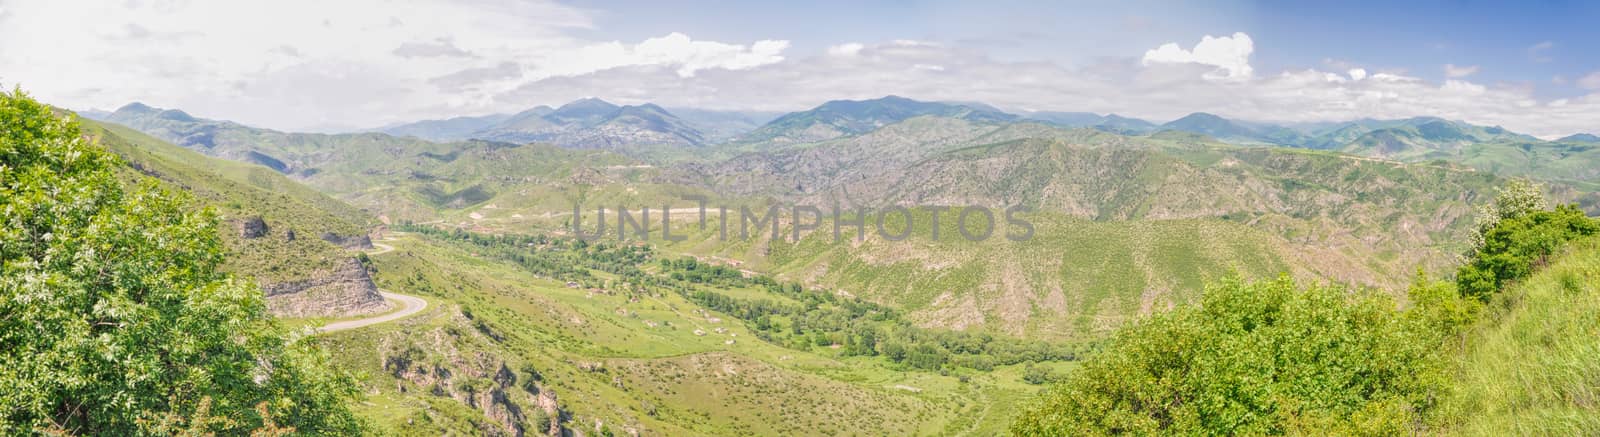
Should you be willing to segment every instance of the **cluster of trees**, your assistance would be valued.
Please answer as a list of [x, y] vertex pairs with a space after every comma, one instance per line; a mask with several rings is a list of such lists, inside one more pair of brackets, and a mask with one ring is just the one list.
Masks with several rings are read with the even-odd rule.
[[0, 435], [68, 434], [115, 435], [244, 435], [252, 432], [350, 435], [364, 428], [347, 407], [360, 393], [351, 376], [332, 370], [326, 353], [311, 339], [294, 339], [268, 315], [261, 291], [218, 271], [223, 256], [214, 213], [194, 210], [184, 193], [162, 192], [152, 181], [125, 188], [116, 175], [120, 159], [83, 138], [75, 122], [55, 116], [50, 108], [16, 91], [0, 93], [0, 388]]
[[712, 265], [700, 262], [692, 257], [684, 257], [676, 260], [665, 259], [659, 260], [662, 268], [671, 272], [672, 279], [680, 281], [686, 281], [697, 284], [702, 284], [726, 286], [732, 286], [745, 283], [743, 274], [737, 269], [719, 265]]
[[[1085, 345], [1059, 344], [996, 336], [986, 333], [916, 328], [889, 307], [820, 290], [810, 290], [797, 283], [782, 283], [766, 276], [745, 277], [736, 270], [707, 264], [691, 257], [674, 260], [661, 260], [660, 264], [669, 278], [678, 281], [721, 286], [758, 288], [798, 303], [788, 304], [771, 299], [736, 298], [719, 292], [677, 284], [673, 289], [682, 291], [686, 298], [704, 307], [740, 318], [763, 340], [796, 349], [838, 346], [841, 356], [878, 356], [917, 369], [936, 370], [951, 366], [987, 371], [997, 366], [1033, 362], [1076, 360]], [[703, 272], [697, 276], [686, 272]]]
[[[433, 227], [402, 224], [399, 229], [445, 240], [469, 244], [489, 254], [516, 263], [534, 273], [590, 286], [599, 285], [590, 270], [604, 271], [618, 275], [617, 281], [606, 285], [631, 293], [659, 295], [674, 293], [705, 308], [743, 320], [759, 339], [794, 349], [835, 348], [843, 356], [878, 356], [914, 369], [935, 370], [956, 367], [987, 371], [999, 366], [1033, 362], [1072, 361], [1094, 345], [1041, 342], [971, 332], [925, 329], [914, 326], [890, 308], [855, 298], [783, 282], [766, 275], [747, 275], [735, 268], [707, 263], [692, 257], [654, 260], [659, 269], [653, 274], [642, 269], [655, 255], [649, 246], [612, 243], [590, 243], [580, 239], [552, 238], [542, 235], [485, 235], [457, 229], [445, 230]], [[716, 290], [734, 288], [758, 289], [785, 299], [737, 298]]]
[[1011, 431], [1018, 435], [1189, 434], [1229, 435], [1292, 434], [1370, 435], [1414, 434], [1445, 419], [1440, 403], [1451, 391], [1450, 360], [1460, 343], [1447, 340], [1461, 336], [1480, 314], [1484, 303], [1505, 286], [1528, 275], [1570, 240], [1600, 233], [1600, 224], [1570, 205], [1547, 210], [1539, 186], [1517, 180], [1501, 191], [1481, 217], [1478, 235], [1455, 281], [1434, 281], [1421, 274], [1409, 291], [1410, 307], [1402, 308], [1392, 299], [1378, 292], [1331, 286], [1298, 287], [1290, 279], [1251, 283], [1232, 278], [1205, 290], [1200, 305], [1180, 308], [1120, 330], [1108, 347], [1034, 402], [1013, 424]]
[[591, 271], [601, 271], [635, 279], [645, 277], [638, 267], [655, 256], [650, 246], [604, 242], [594, 243], [572, 238], [554, 238], [544, 235], [522, 235], [518, 234], [488, 235], [457, 229], [446, 230], [434, 227], [404, 223], [397, 226], [399, 230], [421, 234], [442, 240], [469, 244], [522, 267], [535, 274], [565, 281], [572, 281], [588, 286], [602, 286]]

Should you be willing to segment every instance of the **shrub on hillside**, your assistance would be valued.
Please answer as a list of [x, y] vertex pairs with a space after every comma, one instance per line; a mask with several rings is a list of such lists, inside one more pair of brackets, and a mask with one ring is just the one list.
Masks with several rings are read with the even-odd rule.
[[1527, 277], [1551, 255], [1568, 242], [1578, 238], [1600, 233], [1600, 222], [1590, 218], [1576, 205], [1562, 205], [1553, 210], [1536, 210], [1507, 217], [1497, 221], [1483, 232], [1481, 245], [1456, 275], [1461, 294], [1485, 301], [1510, 281]]
[[[1205, 290], [1201, 305], [1183, 307], [1122, 330], [1106, 351], [1089, 361], [1024, 411], [1011, 429], [1017, 435], [1193, 434], [1252, 435], [1304, 432], [1343, 434], [1394, 435], [1408, 433], [1408, 427], [1430, 411], [1448, 379], [1439, 345], [1446, 332], [1432, 315], [1449, 311], [1400, 311], [1387, 295], [1330, 286], [1298, 287], [1288, 278], [1251, 284], [1233, 278]], [[1450, 295], [1447, 283], [1443, 289], [1424, 289], [1444, 301]]]

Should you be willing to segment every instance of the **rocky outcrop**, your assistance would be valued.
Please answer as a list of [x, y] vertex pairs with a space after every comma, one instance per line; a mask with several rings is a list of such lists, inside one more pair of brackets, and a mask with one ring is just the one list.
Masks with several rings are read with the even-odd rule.
[[267, 235], [270, 229], [262, 217], [258, 216], [254, 216], [241, 219], [236, 225], [240, 237], [244, 239], [251, 239], [260, 238]]
[[347, 258], [329, 270], [316, 272], [308, 279], [268, 284], [263, 284], [262, 288], [268, 299], [269, 310], [276, 315], [289, 317], [340, 316], [374, 314], [388, 310], [389, 306], [380, 294], [364, 266], [356, 258]]
[[361, 250], [372, 249], [373, 247], [370, 236], [365, 234], [359, 235], [343, 236], [330, 232], [325, 232], [319, 236], [322, 240], [343, 248]]
[[[431, 395], [450, 398], [482, 414], [482, 419], [476, 419], [479, 434], [497, 436], [564, 435], [559, 403], [554, 392], [540, 386], [538, 373], [525, 368], [522, 372], [513, 371], [497, 354], [482, 350], [492, 340], [472, 330], [437, 328], [423, 333], [397, 333], [380, 341], [379, 350], [385, 372], [396, 378], [399, 392], [421, 391]], [[454, 321], [463, 328], [470, 324], [458, 315]]]
[[543, 411], [545, 416], [549, 418], [547, 429], [544, 430], [545, 434], [551, 436], [561, 436], [563, 433], [560, 419], [562, 414], [560, 410], [559, 402], [554, 391], [548, 390], [540, 390], [535, 399], [535, 407]]

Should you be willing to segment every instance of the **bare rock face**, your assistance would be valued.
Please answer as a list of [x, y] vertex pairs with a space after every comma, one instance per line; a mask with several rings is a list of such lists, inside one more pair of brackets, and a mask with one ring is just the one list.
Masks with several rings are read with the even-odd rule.
[[562, 436], [562, 427], [559, 419], [561, 416], [560, 406], [556, 394], [550, 390], [541, 390], [536, 397], [535, 402], [535, 407], [544, 411], [546, 416], [552, 418], [546, 430], [544, 430], [545, 434], [549, 436]]
[[264, 284], [262, 288], [268, 299], [269, 310], [276, 315], [290, 317], [337, 316], [374, 314], [386, 311], [389, 307], [364, 267], [354, 258], [348, 258], [328, 271], [318, 272], [309, 279], [271, 284]]
[[320, 237], [322, 240], [343, 248], [364, 250], [373, 248], [371, 238], [367, 235], [342, 236], [331, 232], [325, 232]]
[[236, 225], [241, 238], [250, 239], [260, 238], [268, 234], [269, 228], [263, 218], [259, 216], [252, 216], [239, 221]]

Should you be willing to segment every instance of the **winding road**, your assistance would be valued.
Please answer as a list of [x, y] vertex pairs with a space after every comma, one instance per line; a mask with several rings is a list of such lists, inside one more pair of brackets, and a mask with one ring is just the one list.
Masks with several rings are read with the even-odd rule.
[[368, 318], [342, 321], [332, 323], [316, 328], [317, 333], [328, 333], [359, 328], [404, 318], [418, 313], [427, 307], [427, 301], [418, 297], [380, 290], [380, 294], [386, 299], [401, 305], [400, 310]]
[[370, 256], [374, 256], [390, 252], [396, 249], [392, 246], [377, 242], [373, 242], [371, 243], [377, 250], [366, 253]]
[[[339, 321], [315, 328], [316, 332], [322, 334], [360, 328], [404, 318], [417, 314], [427, 307], [427, 301], [419, 297], [392, 292], [387, 290], [379, 289], [379, 293], [383, 298], [400, 306], [399, 310], [367, 318]], [[380, 255], [394, 250], [394, 246], [373, 242], [373, 246], [379, 250], [367, 252], [368, 255]]]

